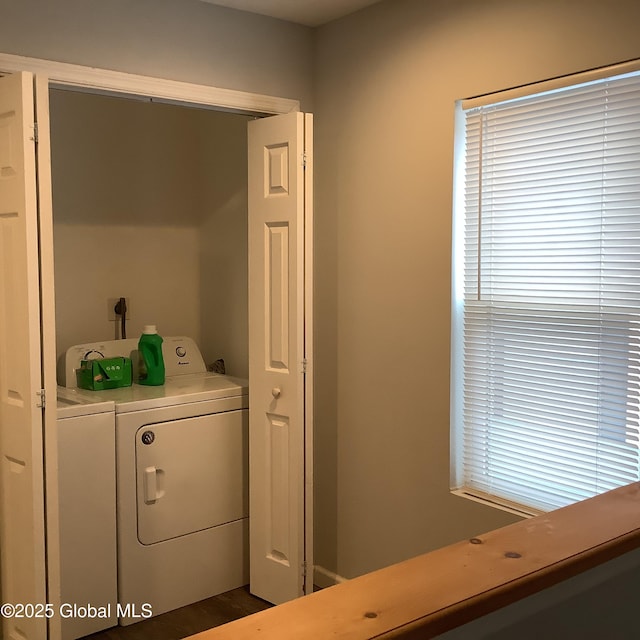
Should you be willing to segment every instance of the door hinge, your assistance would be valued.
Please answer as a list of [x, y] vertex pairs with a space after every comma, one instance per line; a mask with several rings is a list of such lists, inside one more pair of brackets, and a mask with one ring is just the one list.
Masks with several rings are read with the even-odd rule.
[[307, 368], [308, 362], [306, 358], [302, 360], [302, 373], [307, 373]]
[[305, 560], [302, 564], [302, 577], [305, 578], [307, 577], [307, 571], [308, 571], [307, 567], [307, 563]]
[[303, 168], [306, 168], [307, 166], [307, 155], [306, 153], [302, 153], [302, 164]]
[[36, 391], [37, 400], [36, 403], [37, 408], [45, 408], [46, 404], [46, 393], [44, 389], [40, 389], [42, 390]]
[[36, 121], [32, 126], [33, 131], [33, 135], [29, 138], [35, 142], [33, 143], [38, 143], [38, 124]]

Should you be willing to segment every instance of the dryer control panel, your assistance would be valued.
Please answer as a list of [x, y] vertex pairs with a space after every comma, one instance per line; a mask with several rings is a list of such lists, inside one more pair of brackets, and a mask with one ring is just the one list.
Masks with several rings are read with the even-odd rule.
[[[74, 345], [67, 350], [64, 357], [59, 361], [58, 381], [61, 386], [76, 388], [75, 370], [79, 367], [82, 360], [100, 358], [109, 358], [122, 356], [131, 358], [134, 369], [134, 380], [138, 359], [138, 338], [133, 339], [115, 340]], [[162, 347], [165, 366], [165, 373], [167, 377], [185, 374], [206, 373], [206, 367], [200, 351], [194, 340], [185, 336], [163, 337]]]
[[166, 376], [171, 376], [183, 374], [206, 373], [206, 366], [202, 357], [201, 353], [194, 340], [188, 337], [179, 336], [177, 337], [168, 337], [163, 339], [163, 355], [165, 366], [165, 372]]

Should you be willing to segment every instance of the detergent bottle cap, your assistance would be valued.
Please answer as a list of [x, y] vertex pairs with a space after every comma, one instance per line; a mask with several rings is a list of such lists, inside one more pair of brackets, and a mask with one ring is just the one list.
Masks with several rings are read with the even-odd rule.
[[156, 325], [145, 325], [142, 332], [144, 334], [150, 335], [157, 334], [157, 330]]

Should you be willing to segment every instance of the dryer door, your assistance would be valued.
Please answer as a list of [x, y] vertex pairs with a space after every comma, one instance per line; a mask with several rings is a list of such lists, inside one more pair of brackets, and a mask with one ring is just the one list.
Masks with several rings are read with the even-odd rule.
[[148, 545], [234, 521], [248, 516], [248, 411], [244, 409], [235, 411], [151, 424], [141, 427], [136, 434], [136, 462], [138, 522], [138, 539], [143, 544]]

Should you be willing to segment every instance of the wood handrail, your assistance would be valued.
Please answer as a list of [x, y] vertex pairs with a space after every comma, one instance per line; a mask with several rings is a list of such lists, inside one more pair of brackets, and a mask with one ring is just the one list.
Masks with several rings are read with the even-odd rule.
[[640, 483], [635, 483], [558, 510], [513, 524], [373, 572], [332, 587], [193, 636], [190, 640], [324, 640], [329, 639], [362, 640], [409, 640], [430, 638], [533, 594], [632, 550], [640, 547]]

